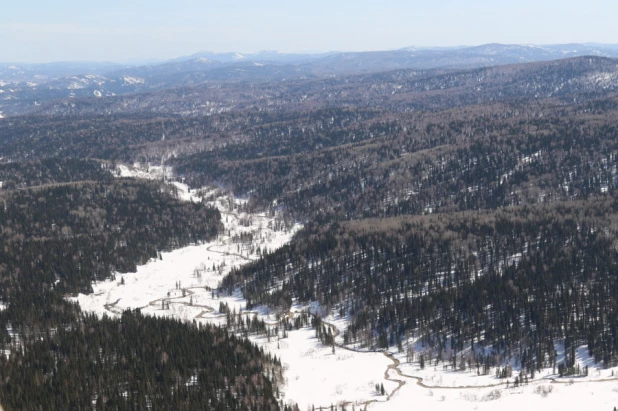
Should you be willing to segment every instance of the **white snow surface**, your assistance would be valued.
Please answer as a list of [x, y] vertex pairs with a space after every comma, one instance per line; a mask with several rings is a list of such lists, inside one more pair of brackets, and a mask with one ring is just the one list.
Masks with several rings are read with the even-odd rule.
[[286, 382], [284, 393], [286, 400], [296, 402], [301, 410], [309, 409], [311, 405], [327, 407], [332, 404], [351, 403], [359, 405], [369, 400], [386, 401], [386, 396], [379, 395], [375, 389], [375, 384], [383, 384], [386, 392], [390, 392], [396, 388], [396, 383], [384, 380], [384, 373], [391, 361], [380, 353], [371, 353], [355, 352], [337, 347], [333, 353], [331, 348], [323, 346], [315, 337], [315, 331], [309, 328], [289, 332], [288, 338], [278, 341], [272, 338], [269, 344], [265, 338], [251, 339], [281, 359], [283, 365]]
[[120, 177], [130, 177], [146, 179], [168, 180], [173, 178], [173, 171], [171, 167], [165, 166], [154, 166], [150, 164], [145, 164], [135, 163], [131, 166], [121, 164], [117, 166], [116, 174]]
[[514, 387], [511, 383], [510, 388], [503, 387], [483, 388], [424, 388], [418, 385], [415, 379], [402, 377], [391, 371], [394, 378], [403, 380], [406, 384], [392, 396], [387, 403], [370, 404], [369, 410], [381, 411], [386, 410], [392, 411], [416, 409], [429, 410], [499, 410], [503, 411], [528, 410], [612, 410], [618, 401], [617, 381], [595, 382], [580, 382], [576, 379], [562, 383], [553, 383], [547, 380], [538, 380], [525, 386]]

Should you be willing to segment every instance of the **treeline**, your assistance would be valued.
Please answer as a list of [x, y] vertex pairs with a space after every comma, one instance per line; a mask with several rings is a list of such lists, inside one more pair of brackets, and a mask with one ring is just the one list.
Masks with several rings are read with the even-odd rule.
[[614, 199], [601, 199], [544, 206], [523, 206], [492, 212], [470, 212], [390, 219], [372, 219], [333, 224], [327, 228], [310, 224], [301, 238], [254, 263], [232, 271], [222, 284], [230, 290], [240, 286], [250, 304], [267, 304], [287, 309], [294, 300], [300, 303], [318, 302], [332, 312], [351, 316], [352, 322], [344, 334], [344, 341], [372, 348], [396, 347], [413, 336], [432, 352], [432, 357], [449, 362], [461, 352], [483, 353], [483, 361], [495, 365], [498, 360], [487, 355], [487, 349], [503, 358], [524, 358], [522, 366], [529, 371], [556, 365], [556, 346], [565, 343], [567, 367], [575, 364], [575, 347], [586, 343], [594, 359], [610, 367], [618, 364], [617, 309], [613, 296], [618, 290], [618, 254], [615, 250], [618, 204]]
[[[168, 158], [167, 153], [172, 149], [184, 152], [183, 146], [194, 144], [193, 151], [206, 152], [215, 146], [227, 153], [222, 155], [228, 159], [236, 158], [246, 159], [265, 155], [286, 155], [368, 138], [374, 132], [364, 125], [368, 122], [385, 114], [381, 110], [334, 108], [314, 109], [297, 112], [284, 112], [272, 113], [255, 110], [215, 114], [201, 117], [156, 116], [148, 113], [120, 114], [101, 116], [25, 116], [12, 118], [10, 122], [0, 122], [0, 142], [4, 146], [0, 152], [4, 160], [22, 161], [30, 159], [59, 158], [95, 158], [128, 162], [138, 160], [160, 163]], [[250, 149], [246, 144], [237, 149], [235, 143], [251, 141]], [[298, 138], [299, 133], [304, 134], [304, 142]]]
[[160, 117], [147, 113], [129, 115], [118, 114], [111, 116], [24, 116], [16, 117], [6, 122], [0, 122], [0, 140], [2, 147], [0, 154], [6, 160], [20, 161], [47, 158], [73, 158], [82, 159], [93, 158], [127, 160], [126, 151], [131, 147], [158, 142], [165, 138], [173, 140], [197, 136], [201, 137], [212, 131], [207, 120], [184, 120], [171, 116]]

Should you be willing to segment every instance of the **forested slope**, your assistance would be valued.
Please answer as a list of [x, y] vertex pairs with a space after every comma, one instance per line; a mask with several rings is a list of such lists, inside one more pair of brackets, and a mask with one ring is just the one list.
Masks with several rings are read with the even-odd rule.
[[[264, 206], [275, 200], [304, 218], [341, 219], [482, 209], [584, 198], [616, 188], [617, 121], [616, 97], [567, 106], [551, 101], [534, 101], [528, 106], [518, 103], [484, 106], [471, 106], [466, 110], [451, 110], [437, 114], [384, 116], [361, 123], [367, 133], [357, 133], [354, 126], [339, 134], [354, 141], [342, 139], [328, 147], [320, 147], [308, 152], [301, 152], [296, 146], [316, 147], [306, 132], [299, 131], [277, 141], [276, 149], [254, 139], [220, 149], [173, 159], [172, 164], [195, 186], [213, 180], [243, 195], [251, 192], [252, 204]], [[322, 137], [331, 134], [316, 121], [314, 125]], [[256, 154], [255, 145], [265, 149]], [[291, 154], [278, 155], [288, 150]]]
[[[279, 409], [274, 395], [275, 387], [267, 375], [277, 379], [281, 372], [279, 364], [245, 339], [239, 339], [218, 328], [207, 327], [199, 329], [193, 325], [170, 319], [156, 319], [133, 312], [125, 312], [120, 320], [98, 319], [88, 315], [78, 317], [71, 321], [70, 326], [61, 327], [41, 335], [18, 334], [26, 339], [13, 347], [21, 347], [7, 361], [6, 356], [0, 355], [0, 399], [5, 409], [94, 409], [117, 410], [150, 409], [268, 410]], [[10, 344], [3, 343], [3, 348], [11, 348]]]
[[3, 221], [1, 235], [4, 246], [0, 253], [1, 273], [5, 275], [2, 294], [6, 299], [15, 288], [21, 291], [41, 289], [41, 284], [66, 292], [89, 291], [91, 282], [105, 280], [116, 270], [124, 272], [135, 270], [136, 265], [158, 257], [158, 252], [213, 238], [218, 233], [220, 213], [203, 205], [182, 202], [173, 196], [173, 187], [155, 182], [138, 182], [131, 180], [117, 180], [109, 182], [80, 182], [45, 188], [8, 192], [1, 196], [0, 220]]
[[249, 301], [287, 308], [294, 301], [301, 303], [316, 301], [343, 316], [349, 315], [352, 321], [344, 336], [346, 342], [381, 348], [398, 345], [411, 336], [419, 338], [428, 348], [428, 355], [446, 361], [465, 349], [481, 357], [480, 362], [493, 366], [501, 364], [494, 355], [483, 357], [492, 350], [503, 358], [526, 352], [524, 368], [530, 371], [555, 365], [556, 343], [565, 341], [568, 361], [575, 361], [570, 352], [584, 343], [597, 361], [613, 366], [618, 362], [616, 332], [618, 309], [613, 296], [618, 292], [618, 254], [615, 248], [617, 242], [618, 204], [613, 197], [605, 197], [559, 204], [516, 207], [493, 212], [468, 212], [427, 216], [361, 220], [334, 224], [327, 228], [310, 226], [302, 238], [255, 263], [232, 272], [223, 284], [232, 288], [241, 283]]
[[[15, 170], [13, 176], [27, 184], [44, 183], [34, 188], [0, 191], [0, 212], [2, 247], [0, 251], [0, 301], [6, 309], [0, 311], [0, 404], [6, 409], [157, 409], [270, 410], [280, 408], [276, 397], [282, 377], [279, 362], [245, 339], [240, 339], [216, 327], [199, 328], [194, 324], [142, 316], [139, 312], [125, 312], [120, 319], [98, 318], [81, 312], [78, 306], [65, 300], [66, 293], [91, 292], [91, 282], [106, 280], [117, 271], [127, 272], [168, 250], [213, 239], [221, 229], [220, 212], [201, 203], [183, 202], [177, 198], [175, 187], [161, 182], [126, 179], [112, 180], [110, 172], [103, 173], [99, 162], [45, 160], [39, 163], [7, 164], [3, 170]], [[93, 181], [70, 181], [85, 177]]]

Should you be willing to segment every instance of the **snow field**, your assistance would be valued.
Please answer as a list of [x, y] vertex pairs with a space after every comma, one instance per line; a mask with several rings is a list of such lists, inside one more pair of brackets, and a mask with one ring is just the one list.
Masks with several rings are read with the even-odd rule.
[[316, 339], [314, 329], [305, 328], [289, 332], [288, 338], [279, 340], [273, 337], [269, 343], [265, 337], [251, 339], [280, 359], [283, 365], [286, 382], [284, 397], [286, 401], [296, 402], [301, 410], [310, 409], [311, 405], [326, 407], [339, 404], [356, 404], [358, 409], [361, 404], [371, 400], [386, 401], [386, 397], [376, 392], [375, 384], [383, 384], [386, 392], [390, 392], [396, 388], [396, 383], [384, 380], [384, 373], [391, 361], [380, 353], [370, 353], [354, 352], [336, 346], [334, 354], [332, 348], [324, 346]]
[[618, 402], [618, 385], [616, 381], [610, 382], [556, 383], [546, 380], [538, 380], [525, 386], [516, 387], [474, 388], [465, 389], [457, 388], [434, 388], [428, 389], [417, 385], [417, 379], [397, 376], [407, 383], [391, 397], [388, 403], [378, 403], [370, 405], [369, 410], [381, 411], [386, 410], [393, 411], [417, 409], [437, 410], [491, 410], [512, 411], [519, 410], [611, 410]]
[[[448, 409], [475, 410], [492, 410], [499, 409], [505, 411], [524, 409], [565, 410], [612, 410], [618, 403], [618, 367], [603, 369], [599, 367], [589, 355], [586, 345], [576, 349], [576, 362], [583, 371], [584, 366], [588, 366], [588, 376], [567, 376], [561, 377], [551, 368], [546, 368], [537, 373], [534, 379], [529, 379], [528, 384], [515, 387], [514, 382], [520, 370], [516, 360], [509, 361], [513, 371], [512, 377], [505, 379], [496, 378], [493, 366], [488, 375], [477, 375], [476, 367], [462, 371], [444, 367], [444, 363], [426, 362], [424, 370], [419, 367], [418, 355], [424, 351], [420, 344], [410, 341], [417, 354], [413, 363], [407, 363], [407, 353], [397, 353], [392, 356], [402, 362], [396, 370], [389, 370], [391, 378], [403, 380], [405, 384], [391, 396], [387, 404], [370, 404], [368, 410], [408, 410], [414, 408], [437, 410]], [[565, 358], [564, 347], [558, 345], [556, 363], [562, 363]]]

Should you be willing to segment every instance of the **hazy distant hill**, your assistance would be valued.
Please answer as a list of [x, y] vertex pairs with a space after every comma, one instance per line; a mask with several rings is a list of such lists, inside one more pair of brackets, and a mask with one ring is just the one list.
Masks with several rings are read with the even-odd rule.
[[146, 111], [152, 113], [171, 114], [187, 116], [205, 115], [253, 107], [262, 110], [303, 110], [320, 103], [333, 106], [350, 105], [403, 111], [408, 110], [438, 110], [470, 104], [482, 104], [524, 98], [563, 98], [576, 97], [581, 100], [592, 94], [618, 89], [618, 60], [601, 57], [578, 57], [561, 60], [459, 70], [451, 69], [428, 69], [424, 70], [404, 69], [362, 74], [352, 74], [326, 78], [296, 79], [292, 81], [269, 81], [250, 85], [240, 82], [195, 85], [128, 95], [100, 98], [66, 99], [37, 107], [36, 112], [47, 114], [89, 114], [121, 113]]
[[417, 48], [411, 47], [398, 50], [349, 53], [340, 53], [323, 58], [315, 62], [315, 65], [327, 71], [364, 71], [375, 71], [404, 68], [424, 69], [441, 67], [446, 68], [469, 68], [518, 63], [553, 60], [571, 57], [591, 55], [591, 56], [618, 57], [618, 50], [617, 46], [572, 44], [540, 46], [530, 45], [516, 45], [489, 44], [480, 46], [449, 49]]
[[83, 74], [100, 74], [120, 69], [125, 65], [109, 62], [63, 62], [41, 63], [0, 63], [0, 82], [7, 83], [13, 83], [39, 81], [46, 81], [61, 77]]
[[20, 65], [10, 64], [0, 65], [0, 114], [5, 116], [36, 111], [39, 106], [57, 100], [91, 97], [109, 97], [188, 86], [241, 82], [257, 83], [283, 80], [324, 78], [354, 74], [382, 72], [403, 69], [425, 70], [434, 69], [468, 69], [512, 64], [548, 61], [581, 56], [618, 58], [618, 45], [578, 44], [551, 45], [545, 46], [488, 44], [483, 46], [452, 48], [427, 48], [409, 47], [404, 49], [388, 51], [311, 54], [289, 54], [270, 51], [249, 54], [204, 52], [158, 64], [128, 67], [111, 63], [56, 63], [32, 65]]
[[314, 60], [331, 55], [337, 54], [337, 52], [315, 53], [287, 53], [271, 50], [267, 50], [254, 53], [240, 53], [236, 52], [222, 53], [217, 53], [208, 51], [204, 51], [170, 60], [170, 62], [181, 62], [200, 58], [204, 58], [221, 62], [226, 63], [244, 61], [256, 61], [261, 62], [266, 61], [284, 63], [300, 62], [305, 61]]

